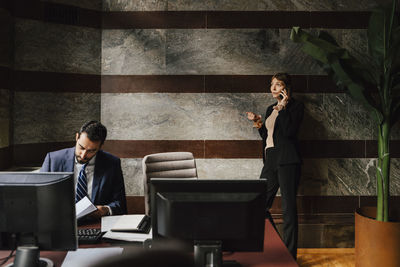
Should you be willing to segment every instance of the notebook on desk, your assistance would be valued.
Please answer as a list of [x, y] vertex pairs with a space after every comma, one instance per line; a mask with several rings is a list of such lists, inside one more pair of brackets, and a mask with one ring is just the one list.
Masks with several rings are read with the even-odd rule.
[[150, 217], [146, 215], [122, 215], [122, 217], [118, 219], [118, 221], [112, 226], [111, 231], [114, 232], [141, 233], [149, 233], [151, 226], [151, 224]]
[[[140, 215], [137, 214], [133, 215], [106, 216], [102, 217], [101, 226], [101, 231], [106, 232], [103, 236], [104, 239], [117, 240], [121, 241], [136, 242], [143, 242], [148, 239], [152, 238], [151, 224], [149, 221], [149, 227], [147, 231], [140, 232], [136, 232], [128, 231], [130, 232], [111, 231], [111, 229], [126, 229], [125, 225], [128, 221], [128, 225], [134, 225], [127, 228], [129, 229], [131, 228], [136, 229], [145, 216], [144, 213]], [[121, 223], [118, 222], [121, 220]]]

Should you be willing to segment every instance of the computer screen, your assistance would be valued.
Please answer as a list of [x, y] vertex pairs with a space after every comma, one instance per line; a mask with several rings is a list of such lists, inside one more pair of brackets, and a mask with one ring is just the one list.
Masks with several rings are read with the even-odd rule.
[[[194, 245], [195, 261], [200, 266], [204, 261], [205, 254], [211, 254], [213, 259], [205, 259], [217, 262], [212, 264], [221, 264], [222, 258], [221, 251], [263, 251], [266, 204], [266, 181], [262, 179], [252, 180], [219, 180], [199, 179], [195, 180], [183, 179], [167, 179], [153, 178], [150, 183], [151, 195], [151, 214], [153, 237], [154, 242], [158, 242], [164, 239], [176, 239]], [[210, 253], [205, 247], [213, 247]], [[199, 250], [201, 255], [196, 255]], [[200, 257], [204, 259], [195, 258]]]
[[[73, 173], [33, 173], [11, 172], [0, 172], [0, 249], [12, 250], [18, 247], [25, 247], [30, 246], [35, 247], [39, 250], [74, 250], [77, 248], [75, 202], [74, 180]], [[19, 252], [17, 249], [17, 258]]]

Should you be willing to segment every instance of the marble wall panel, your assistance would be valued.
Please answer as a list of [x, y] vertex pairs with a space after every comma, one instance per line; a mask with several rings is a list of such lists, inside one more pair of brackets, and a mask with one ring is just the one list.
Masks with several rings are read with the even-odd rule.
[[168, 6], [168, 0], [112, 0], [103, 0], [103, 11], [166, 11]]
[[370, 10], [377, 5], [377, 2], [384, 2], [386, 1], [370, 0], [353, 1], [341, 0], [326, 0], [322, 1], [312, 0], [254, 0], [250, 1], [246, 0], [198, 0], [194, 1], [188, 0], [153, 0], [149, 1], [139, 0], [105, 0], [103, 3], [103, 11], [161, 11], [165, 10], [178, 11], [185, 11], [189, 10], [194, 11], [201, 10], [236, 11], [359, 11]]
[[166, 30], [145, 30], [141, 29], [133, 30], [102, 30], [102, 74], [116, 74], [120, 75], [125, 74], [165, 74], [165, 70]]
[[142, 159], [134, 158], [123, 158], [125, 159], [121, 159], [121, 165], [124, 178], [125, 187], [126, 195], [129, 196], [139, 196], [137, 195], [144, 196], [143, 178]]
[[14, 144], [22, 144], [48, 142], [56, 142], [71, 141], [75, 140], [75, 134], [86, 121], [93, 120], [100, 120], [100, 94], [86, 93], [55, 93], [33, 92], [16, 92], [13, 103], [14, 109], [13, 114]]
[[10, 145], [10, 127], [11, 113], [10, 115], [11, 105], [10, 100], [11, 94], [9, 90], [4, 89], [0, 89], [0, 148], [7, 147]]
[[199, 179], [259, 179], [259, 178], [263, 164], [262, 159], [196, 159], [196, 166], [198, 171], [198, 175]]
[[351, 0], [352, 1], [343, 0], [295, 0], [296, 5], [308, 7], [310, 11], [369, 11], [376, 7], [377, 5], [391, 3], [391, 0], [363, 0], [359, 1]]
[[351, 96], [344, 93], [340, 94], [328, 94], [300, 94], [297, 96], [305, 105], [305, 114], [302, 126], [300, 132], [300, 139], [336, 140], [368, 140], [373, 139], [374, 125], [367, 112], [362, 106], [349, 97]]
[[[243, 74], [272, 74], [279, 71], [284, 71], [296, 74], [324, 74], [323, 70], [318, 66], [315, 60], [305, 54], [301, 49], [301, 45], [294, 43], [289, 39], [290, 29], [195, 29], [137, 30], [104, 30], [102, 38], [102, 74], [141, 74]], [[328, 30], [336, 38], [339, 44], [348, 49], [360, 59], [365, 58], [366, 48], [366, 30]], [[316, 34], [316, 29], [310, 31]]]
[[[302, 176], [299, 188], [298, 195], [324, 195], [339, 196], [344, 195], [348, 196], [355, 195], [375, 195], [375, 180], [374, 159], [305, 159], [302, 170]], [[256, 179], [259, 177], [263, 164], [261, 159], [196, 159], [196, 163], [199, 179]], [[127, 195], [143, 195], [143, 176], [142, 171], [141, 158], [133, 159], [122, 159], [122, 165], [126, 188]], [[400, 159], [392, 159], [392, 170], [391, 195], [400, 195], [400, 175], [399, 171], [400, 163]]]
[[238, 29], [217, 29], [213, 30], [197, 29], [170, 29], [166, 30], [104, 30], [102, 38], [102, 74], [134, 75], [169, 74], [270, 74], [280, 71], [285, 71], [298, 74], [324, 74], [316, 62], [299, 50], [300, 46], [289, 40], [289, 30], [269, 29], [246, 30]]
[[13, 49], [13, 45], [14, 41], [13, 37], [14, 33], [14, 21], [9, 11], [0, 8], [0, 37], [1, 35], [0, 42], [0, 66], [8, 67], [12, 67], [13, 65], [13, 56], [14, 58]]
[[110, 128], [109, 139], [126, 140], [201, 140], [205, 139], [218, 140], [231, 139], [244, 140], [251, 139], [255, 140], [259, 139], [257, 131], [252, 128], [252, 124], [247, 120], [245, 112], [251, 110], [258, 113], [263, 113], [266, 106], [264, 101], [269, 101], [264, 94], [184, 94], [167, 93], [163, 94], [102, 94], [101, 108], [101, 116], [104, 123]]
[[[245, 112], [252, 111], [263, 116], [267, 107], [274, 102], [268, 95], [261, 93], [252, 93], [248, 94], [238, 93], [218, 93], [210, 94], [198, 93], [194, 94], [190, 93], [135, 93], [119, 94], [103, 93], [101, 103], [101, 119], [110, 129], [108, 138], [116, 140], [253, 140], [259, 140], [258, 132], [252, 128], [252, 123], [247, 120]], [[305, 114], [299, 137], [303, 140], [359, 140], [372, 139], [373, 126], [369, 125], [370, 121], [363, 109], [357, 107], [346, 94], [298, 94], [296, 97], [305, 103]]]
[[67, 5], [72, 6], [76, 6], [76, 7], [88, 9], [101, 11], [102, 9], [102, 0], [42, 0], [40, 1]]
[[353, 29], [351, 30], [341, 30], [342, 32], [342, 40], [341, 45], [346, 49], [354, 56], [359, 60], [362, 62], [367, 62], [372, 63], [368, 55], [368, 43], [367, 30], [365, 29], [356, 30], [358, 29]]
[[398, 158], [393, 158], [391, 159], [390, 178], [390, 194], [393, 195], [400, 195], [400, 159]]
[[289, 38], [289, 30], [269, 29], [226, 29], [190, 30], [172, 29], [167, 31], [167, 46], [166, 65], [168, 74], [272, 74], [279, 71], [284, 71], [299, 74], [322, 74], [323, 72], [313, 59], [301, 52], [301, 46], [292, 42]]
[[120, 140], [177, 140], [204, 139], [203, 125], [205, 120], [199, 120], [199, 116], [202, 112], [204, 104], [204, 99], [201, 94], [164, 94], [157, 93], [153, 94], [102, 94], [101, 109], [101, 117], [103, 122], [110, 129], [109, 134], [109, 139]]
[[[376, 195], [376, 174], [375, 169], [376, 159], [370, 159], [304, 159], [304, 163], [302, 171], [302, 178], [299, 189], [299, 194], [304, 195]], [[391, 160], [391, 186], [390, 190], [392, 195], [400, 195], [400, 160], [396, 158]]]
[[15, 34], [15, 68], [19, 70], [60, 72], [67, 73], [100, 74], [101, 66], [101, 30], [89, 28], [65, 25], [46, 23], [32, 20], [16, 19]]
[[396, 140], [400, 140], [400, 120], [398, 121], [392, 126], [391, 133], [391, 139]]

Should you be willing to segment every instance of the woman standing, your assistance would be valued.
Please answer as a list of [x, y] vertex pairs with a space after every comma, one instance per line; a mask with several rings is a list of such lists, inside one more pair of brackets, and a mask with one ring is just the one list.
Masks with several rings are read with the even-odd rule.
[[282, 206], [284, 225], [283, 241], [295, 260], [297, 256], [297, 249], [298, 227], [296, 197], [300, 177], [301, 163], [301, 159], [299, 153], [297, 136], [304, 112], [304, 104], [292, 98], [292, 90], [290, 76], [285, 73], [277, 73], [272, 78], [270, 87], [271, 95], [278, 101], [269, 106], [266, 112], [265, 121], [262, 123], [261, 116], [251, 112], [246, 112], [248, 119], [254, 121], [254, 127], [258, 128], [261, 137], [263, 141], [263, 160], [264, 164], [260, 178], [267, 179], [267, 208], [266, 215], [270, 222], [275, 227], [272, 217], [269, 211], [271, 207], [276, 194], [279, 188], [281, 190]]

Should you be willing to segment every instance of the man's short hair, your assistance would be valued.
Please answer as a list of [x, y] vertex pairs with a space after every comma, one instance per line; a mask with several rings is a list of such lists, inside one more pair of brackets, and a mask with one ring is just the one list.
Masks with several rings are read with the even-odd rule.
[[103, 144], [106, 138], [107, 134], [107, 130], [105, 126], [98, 121], [93, 120], [84, 124], [79, 131], [78, 136], [79, 138], [82, 132], [86, 133], [88, 138], [92, 141], [101, 141], [101, 145]]

